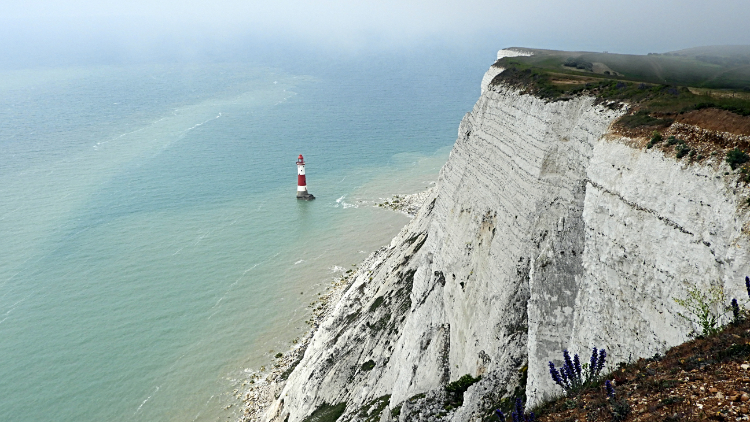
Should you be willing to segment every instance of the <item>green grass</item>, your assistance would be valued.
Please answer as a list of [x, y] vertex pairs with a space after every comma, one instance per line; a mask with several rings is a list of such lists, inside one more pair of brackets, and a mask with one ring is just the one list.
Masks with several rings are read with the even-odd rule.
[[620, 124], [628, 128], [632, 128], [645, 126], [666, 127], [670, 125], [673, 121], [672, 119], [664, 118], [657, 118], [650, 116], [646, 110], [640, 110], [634, 114], [625, 116], [620, 120]]
[[373, 400], [365, 404], [358, 410], [357, 415], [359, 416], [358, 421], [367, 422], [378, 422], [382, 413], [390, 403], [391, 395], [384, 395]]
[[519, 60], [537, 68], [543, 68], [563, 73], [592, 76], [597, 75], [610, 77], [610, 75], [597, 74], [581, 69], [576, 70], [569, 66], [563, 66], [568, 61], [586, 65], [600, 63], [622, 76], [616, 76], [617, 79], [668, 85], [687, 86], [716, 89], [750, 90], [750, 46], [735, 46], [733, 47], [708, 47], [700, 49], [692, 49], [663, 54], [633, 55], [590, 52], [573, 52], [533, 49], [524, 49], [534, 53], [534, 56], [507, 58], [500, 60], [501, 64], [513, 60]]
[[641, 112], [624, 118], [620, 123], [626, 127], [659, 126], [667, 127], [672, 121], [663, 114], [678, 114], [705, 108], [718, 108], [743, 116], [750, 116], [750, 46], [717, 50], [716, 54], [710, 55], [711, 49], [686, 50], [669, 54], [641, 56], [603, 53], [571, 52], [544, 50], [531, 50], [535, 55], [527, 57], [505, 57], [495, 64], [506, 69], [492, 81], [492, 85], [503, 83], [545, 99], [554, 100], [564, 100], [583, 94], [593, 95], [603, 100], [636, 104]]
[[463, 396], [469, 387], [480, 380], [482, 376], [474, 378], [470, 374], [466, 374], [455, 381], [448, 384], [444, 387], [449, 396], [448, 401], [449, 405], [456, 407], [463, 405]]
[[346, 402], [333, 405], [331, 405], [324, 403], [320, 406], [309, 416], [302, 421], [304, 422], [335, 422], [344, 412], [346, 408]]

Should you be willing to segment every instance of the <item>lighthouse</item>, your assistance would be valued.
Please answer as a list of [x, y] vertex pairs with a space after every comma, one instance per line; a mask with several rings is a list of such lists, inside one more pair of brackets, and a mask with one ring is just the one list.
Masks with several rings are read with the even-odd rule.
[[312, 200], [316, 197], [308, 193], [306, 184], [305, 167], [305, 163], [302, 155], [300, 154], [296, 163], [297, 164], [298, 176], [297, 199], [302, 200]]

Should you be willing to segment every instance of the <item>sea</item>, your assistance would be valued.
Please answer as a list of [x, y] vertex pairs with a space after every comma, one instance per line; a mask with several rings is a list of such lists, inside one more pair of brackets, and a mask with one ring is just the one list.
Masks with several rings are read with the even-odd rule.
[[[369, 253], [386, 244], [408, 221], [408, 216], [374, 206], [392, 195], [418, 192], [434, 184], [456, 138], [458, 123], [478, 98], [480, 77], [495, 55], [430, 50], [270, 61], [252, 59], [175, 62], [73, 64], [0, 69], [0, 421], [235, 421], [240, 407], [232, 391], [253, 371], [270, 362], [309, 330], [310, 304], [342, 273], [357, 266]], [[318, 199], [309, 202], [296, 200], [296, 158], [305, 155], [308, 189]]]

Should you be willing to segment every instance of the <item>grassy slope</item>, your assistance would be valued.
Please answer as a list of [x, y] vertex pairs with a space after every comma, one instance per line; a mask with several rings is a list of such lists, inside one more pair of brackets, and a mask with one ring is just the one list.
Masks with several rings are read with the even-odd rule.
[[572, 74], [582, 74], [571, 69], [567, 69], [562, 65], [568, 57], [579, 58], [592, 63], [602, 63], [623, 76], [614, 77], [614, 79], [637, 81], [650, 83], [718, 89], [750, 90], [750, 46], [738, 46], [731, 49], [724, 47], [704, 47], [657, 55], [633, 55], [587, 52], [569, 52], [546, 50], [528, 50], [534, 52], [534, 56], [521, 59], [539, 67], [556, 72]]
[[[535, 54], [528, 57], [507, 57], [498, 61], [495, 65], [507, 69], [495, 78], [492, 83], [506, 83], [547, 99], [563, 99], [583, 93], [594, 95], [604, 100], [622, 101], [635, 105], [635, 109], [647, 112], [674, 115], [708, 107], [716, 107], [744, 116], [750, 115], [750, 46], [729, 47], [707, 47], [657, 55], [630, 55], [588, 52], [571, 52], [525, 49]], [[566, 66], [571, 61], [582, 64], [581, 68]]]

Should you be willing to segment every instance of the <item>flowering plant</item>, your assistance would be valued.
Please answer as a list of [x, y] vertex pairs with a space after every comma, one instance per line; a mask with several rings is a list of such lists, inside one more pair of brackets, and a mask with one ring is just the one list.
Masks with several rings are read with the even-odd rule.
[[572, 360], [567, 349], [563, 351], [563, 366], [558, 371], [553, 362], [549, 361], [549, 368], [550, 374], [554, 382], [565, 390], [566, 394], [573, 395], [582, 389], [598, 380], [605, 363], [607, 354], [605, 349], [598, 350], [594, 346], [588, 365], [581, 366], [579, 357], [576, 353]]

